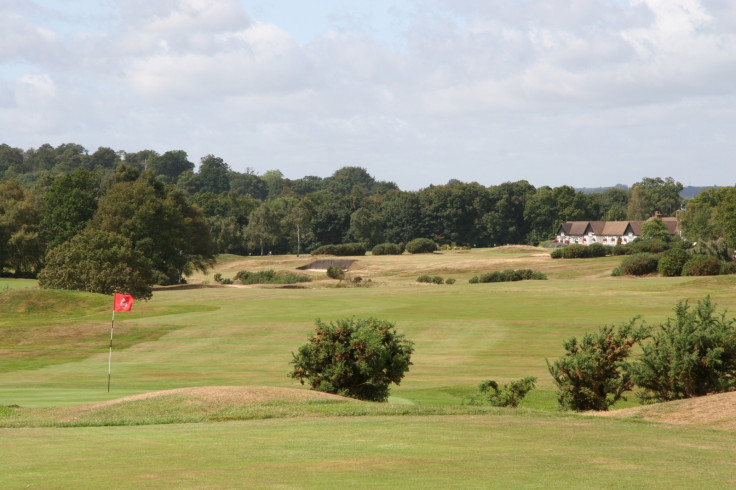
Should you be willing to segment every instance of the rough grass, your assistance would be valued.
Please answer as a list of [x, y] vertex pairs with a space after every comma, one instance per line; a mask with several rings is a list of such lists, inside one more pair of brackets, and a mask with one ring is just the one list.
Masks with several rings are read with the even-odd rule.
[[616, 410], [608, 412], [591, 414], [598, 416], [651, 421], [677, 425], [686, 425], [711, 428], [730, 431], [736, 431], [736, 392], [731, 392], [700, 397]]

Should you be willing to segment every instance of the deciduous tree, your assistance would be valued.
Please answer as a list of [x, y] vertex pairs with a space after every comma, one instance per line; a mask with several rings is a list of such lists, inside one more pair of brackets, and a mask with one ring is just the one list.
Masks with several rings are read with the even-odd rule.
[[46, 266], [39, 274], [39, 287], [49, 289], [61, 289], [85, 291], [103, 294], [111, 294], [117, 292], [129, 294], [137, 298], [148, 299], [152, 294], [150, 285], [153, 281], [151, 263], [140, 251], [134, 250], [132, 242], [128, 239], [115, 233], [100, 230], [88, 229], [50, 251], [46, 259]]

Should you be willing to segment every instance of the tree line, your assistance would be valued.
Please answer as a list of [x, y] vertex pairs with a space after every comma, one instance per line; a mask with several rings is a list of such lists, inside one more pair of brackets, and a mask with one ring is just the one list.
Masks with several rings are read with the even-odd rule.
[[[644, 178], [629, 190], [615, 187], [590, 195], [569, 186], [534, 186], [524, 180], [488, 186], [454, 180], [415, 191], [404, 191], [392, 182], [377, 181], [362, 167], [343, 167], [327, 178], [308, 176], [291, 180], [275, 169], [258, 176], [252, 169], [237, 173], [223, 159], [210, 154], [201, 158], [197, 168], [184, 151], [174, 150], [160, 154], [150, 149], [132, 153], [102, 147], [90, 154], [83, 146], [70, 143], [55, 148], [48, 144], [27, 151], [0, 144], [0, 273], [38, 274], [51, 251], [87, 230], [114, 233], [130, 240], [130, 247], [151, 262], [153, 283], [170, 284], [181, 280], [188, 271], [205, 267], [215, 254], [301, 253], [328, 244], [361, 242], [369, 249], [380, 243], [406, 243], [418, 237], [429, 238], [439, 245], [480, 246], [526, 243], [536, 245], [552, 238], [560, 223], [572, 220], [644, 220], [657, 210], [669, 217], [683, 207], [682, 185], [671, 178]], [[696, 210], [683, 221], [683, 228], [698, 236], [736, 238], [725, 219], [714, 218], [716, 208], [728, 213], [736, 190], [725, 188], [702, 193], [694, 200]]]

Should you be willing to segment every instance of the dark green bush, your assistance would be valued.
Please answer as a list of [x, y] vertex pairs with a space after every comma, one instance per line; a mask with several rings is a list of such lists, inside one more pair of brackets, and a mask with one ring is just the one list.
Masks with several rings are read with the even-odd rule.
[[633, 368], [633, 376], [638, 386], [644, 390], [639, 397], [646, 402], [659, 402], [693, 397], [736, 390], [736, 319], [726, 319], [725, 312], [716, 315], [716, 307], [707, 296], [695, 309], [691, 310], [686, 302], [677, 304], [674, 319], [670, 319], [655, 332], [651, 342], [642, 346], [642, 354]]
[[312, 255], [337, 255], [337, 245], [327, 244], [329, 245], [324, 245], [319, 247], [311, 252]]
[[684, 265], [689, 260], [690, 255], [686, 250], [679, 248], [673, 248], [664, 252], [661, 256], [659, 260], [657, 269], [659, 274], [666, 277], [671, 277], [680, 276]]
[[620, 265], [621, 273], [627, 275], [632, 275], [637, 276], [649, 274], [657, 271], [659, 257], [657, 254], [649, 253], [637, 253], [637, 254], [625, 256]]
[[698, 255], [694, 255], [683, 265], [682, 272], [682, 276], [707, 276], [720, 275], [723, 270], [722, 262], [717, 258], [712, 256]]
[[345, 272], [341, 267], [337, 266], [328, 266], [326, 273], [329, 278], [341, 280], [345, 278]]
[[483, 283], [504, 282], [508, 282], [524, 280], [546, 280], [547, 276], [540, 272], [529, 269], [521, 269], [517, 270], [509, 269], [501, 271], [496, 271], [484, 273], [479, 276], [475, 276], [468, 281], [472, 284]]
[[366, 251], [365, 245], [358, 243], [346, 243], [348, 244], [328, 245], [324, 245], [316, 249], [311, 252], [312, 255], [324, 255], [347, 256], [358, 256], [365, 255]]
[[277, 273], [273, 270], [268, 270], [253, 272], [242, 270], [235, 275], [234, 280], [239, 282], [244, 285], [251, 284], [291, 284], [312, 281], [311, 277], [301, 274], [296, 274], [288, 272], [281, 272]]
[[417, 282], [424, 283], [431, 283], [432, 281], [432, 277], [428, 275], [421, 275], [417, 278]]
[[566, 247], [562, 249], [562, 258], [585, 258], [590, 257], [589, 251], [587, 246], [579, 244], [574, 244]]
[[501, 273], [497, 271], [493, 271], [495, 272], [484, 273], [479, 276], [479, 282], [482, 283], [501, 282]]
[[527, 393], [534, 389], [537, 377], [526, 377], [519, 380], [515, 380], [499, 388], [498, 384], [493, 380], [486, 380], [479, 385], [479, 392], [471, 398], [469, 405], [481, 405], [486, 403], [492, 406], [499, 407], [517, 407]]
[[432, 281], [435, 285], [436, 284], [440, 285], [444, 283], [444, 279], [440, 276], [434, 276], [433, 278], [432, 276]]
[[449, 278], [445, 280], [445, 283], [449, 285], [455, 284], [456, 280], [453, 278]]
[[382, 243], [384, 244], [379, 244], [373, 247], [372, 251], [372, 255], [401, 255], [403, 252], [403, 248], [401, 245], [390, 243]]
[[327, 324], [317, 319], [315, 331], [306, 344], [300, 347], [291, 362], [293, 369], [289, 375], [293, 379], [298, 379], [302, 384], [306, 382], [315, 390], [371, 401], [386, 401], [389, 395], [389, 386], [392, 382], [398, 385], [411, 364], [410, 358], [413, 351], [413, 344], [395, 331], [395, 324], [374, 318], [362, 319], [350, 318]]
[[556, 248], [550, 252], [550, 257], [553, 259], [557, 259], [562, 258], [563, 255], [562, 254], [563, 248]]
[[222, 274], [220, 273], [215, 273], [213, 278], [216, 283], [221, 283], [223, 279]]
[[409, 242], [406, 246], [406, 251], [411, 254], [424, 253], [431, 253], [437, 250], [437, 244], [432, 240], [424, 238], [418, 238]]
[[723, 273], [726, 274], [736, 274], [736, 261], [729, 261], [724, 264]]
[[624, 392], [631, 389], [634, 385], [630, 372], [631, 367], [628, 361], [629, 352], [634, 345], [639, 343], [649, 335], [649, 329], [643, 326], [635, 327], [635, 320], [617, 327], [611, 326], [603, 326], [595, 333], [586, 333], [579, 342], [574, 336], [562, 344], [567, 352], [551, 365], [547, 359], [547, 366], [558, 388], [557, 397], [561, 408], [579, 411], [592, 410], [606, 410], [618, 400], [622, 398]]
[[610, 247], [604, 245], [599, 243], [594, 243], [588, 246], [588, 252], [590, 257], [604, 257], [610, 253]]
[[646, 253], [660, 253], [668, 249], [669, 245], [664, 241], [657, 239], [646, 239], [638, 238], [626, 246], [630, 249], [629, 254]]
[[522, 280], [522, 273], [518, 270], [510, 269], [506, 269], [500, 272], [501, 282], [513, 282]]
[[611, 252], [613, 256], [619, 256], [628, 255], [630, 254], [630, 250], [627, 245], [625, 245], [620, 243], [615, 245], [614, 245]]
[[230, 278], [222, 278], [220, 282], [221, 284], [228, 285], [233, 284], [233, 280]]
[[341, 244], [337, 246], [337, 255], [344, 256], [362, 256], [366, 254], [366, 248], [364, 244], [360, 243], [349, 243], [345, 244]]

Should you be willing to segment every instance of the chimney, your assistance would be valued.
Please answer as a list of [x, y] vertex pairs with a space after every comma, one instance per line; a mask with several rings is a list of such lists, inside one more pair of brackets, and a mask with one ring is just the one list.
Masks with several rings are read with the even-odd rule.
[[657, 211], [655, 211], [653, 215], [653, 218], [657, 218], [661, 219], [662, 217], [662, 216], [661, 212]]

